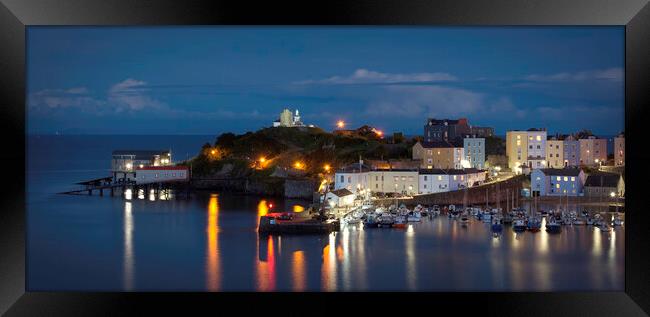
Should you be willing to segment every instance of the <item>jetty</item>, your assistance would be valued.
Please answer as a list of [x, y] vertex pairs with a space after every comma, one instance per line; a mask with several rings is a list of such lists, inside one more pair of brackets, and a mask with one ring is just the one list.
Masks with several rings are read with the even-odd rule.
[[133, 182], [114, 182], [112, 177], [104, 177], [96, 179], [74, 183], [80, 187], [62, 192], [58, 194], [79, 195], [92, 195], [96, 193], [100, 196], [104, 196], [105, 193], [111, 196], [119, 195], [126, 196], [129, 191], [134, 195], [142, 191], [149, 194], [152, 190], [156, 197], [161, 191], [174, 190], [177, 197], [189, 197], [190, 193], [190, 184], [186, 181], [163, 181], [140, 184]]

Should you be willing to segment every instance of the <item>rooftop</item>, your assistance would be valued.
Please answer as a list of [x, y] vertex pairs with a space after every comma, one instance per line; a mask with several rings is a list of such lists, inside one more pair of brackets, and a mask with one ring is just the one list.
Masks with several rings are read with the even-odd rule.
[[163, 156], [161, 155], [166, 155], [172, 153], [168, 150], [116, 150], [112, 152], [113, 157], [114, 156], [123, 155], [133, 155], [135, 156], [135, 160], [149, 160], [153, 158], [154, 156], [158, 155]]
[[371, 170], [371, 168], [367, 165], [365, 164], [353, 163], [346, 166], [342, 167], [337, 170], [337, 173], [354, 173], [367, 172]]
[[419, 170], [419, 174], [431, 175], [445, 175], [443, 174], [452, 175], [465, 175], [467, 174], [482, 173], [486, 171], [482, 170], [481, 170], [473, 168], [468, 168], [466, 169], [421, 169]]
[[599, 187], [618, 187], [618, 182], [621, 176], [619, 174], [611, 173], [598, 172], [588, 176], [584, 185], [584, 186]]
[[422, 146], [424, 148], [463, 148], [464, 146], [458, 142], [440, 141], [434, 141], [430, 142], [423, 141], [419, 142]]
[[345, 188], [341, 188], [343, 189], [334, 190], [329, 193], [331, 193], [339, 197], [342, 197], [346, 196], [353, 195], [353, 193], [347, 189]]
[[578, 168], [565, 168], [561, 169], [549, 168], [542, 168], [544, 169], [539, 169], [541, 172], [548, 176], [577, 176], [580, 174], [581, 170]]

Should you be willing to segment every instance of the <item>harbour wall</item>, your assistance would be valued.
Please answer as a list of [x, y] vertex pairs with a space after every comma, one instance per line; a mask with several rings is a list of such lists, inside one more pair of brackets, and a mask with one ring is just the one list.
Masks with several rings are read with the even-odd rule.
[[486, 205], [486, 199], [489, 204], [502, 203], [504, 209], [505, 207], [505, 202], [512, 199], [514, 193], [514, 198], [520, 200], [520, 193], [523, 188], [523, 184], [526, 180], [526, 175], [518, 175], [504, 181], [477, 186], [467, 189], [447, 192], [419, 195], [415, 196], [411, 199], [401, 201], [408, 205], [415, 205], [419, 204], [426, 205], [436, 205], [455, 204], [457, 205], [465, 203], [469, 205]]

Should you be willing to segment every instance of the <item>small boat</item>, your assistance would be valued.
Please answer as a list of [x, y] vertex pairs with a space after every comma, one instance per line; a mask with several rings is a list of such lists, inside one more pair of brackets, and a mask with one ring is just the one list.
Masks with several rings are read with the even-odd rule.
[[347, 217], [344, 219], [345, 223], [350, 224], [352, 225], [357, 224], [361, 222], [360, 218], [352, 217]]
[[373, 214], [368, 214], [363, 222], [364, 228], [377, 228], [379, 224], [379, 220], [376, 218], [378, 217]]
[[467, 225], [469, 222], [470, 221], [468, 215], [464, 214], [460, 217], [460, 219], [459, 220], [462, 226], [467, 226]]
[[456, 210], [456, 206], [452, 204], [453, 205], [449, 205], [448, 208], [448, 212], [451, 213], [455, 212]]
[[526, 223], [524, 218], [517, 218], [515, 219], [514, 219], [512, 224], [513, 228], [514, 231], [518, 232], [522, 232], [526, 230], [527, 228]]
[[557, 221], [555, 217], [549, 217], [548, 221], [546, 223], [546, 231], [549, 233], [560, 233], [561, 231], [561, 226]]
[[378, 227], [382, 228], [391, 228], [395, 221], [392, 215], [388, 214], [383, 214], [383, 215], [379, 217]]
[[599, 228], [601, 232], [611, 232], [612, 229], [605, 223], [603, 223], [597, 227]]
[[586, 224], [589, 225], [593, 225], [594, 223], [594, 219], [590, 217], [588, 217], [586, 221]]
[[613, 226], [621, 226], [623, 224], [623, 220], [621, 218], [619, 213], [617, 213], [614, 217], [614, 218], [612, 222]]
[[538, 217], [532, 216], [530, 217], [529, 218], [527, 224], [527, 230], [531, 231], [532, 232], [536, 232], [540, 231], [541, 227], [541, 221]]
[[501, 232], [503, 228], [503, 226], [499, 220], [498, 218], [494, 218], [492, 222], [491, 229], [494, 232]]
[[434, 205], [433, 208], [433, 215], [436, 216], [440, 215], [441, 211], [440, 207], [438, 205]]
[[418, 211], [413, 211], [409, 213], [407, 219], [408, 222], [420, 222], [421, 220], [421, 213]]
[[586, 224], [586, 220], [583, 218], [579, 217], [575, 219], [573, 219], [573, 225], [584, 225]]
[[392, 226], [393, 228], [397, 228], [401, 229], [406, 228], [407, 222], [407, 220], [405, 216], [400, 216], [402, 215], [394, 217], [396, 218]]
[[485, 212], [481, 215], [481, 219], [482, 221], [488, 223], [486, 222], [491, 222], [492, 216], [489, 212]]

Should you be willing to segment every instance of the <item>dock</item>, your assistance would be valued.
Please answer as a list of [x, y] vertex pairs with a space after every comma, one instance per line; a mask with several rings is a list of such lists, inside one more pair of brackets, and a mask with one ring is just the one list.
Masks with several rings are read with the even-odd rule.
[[112, 182], [112, 177], [104, 177], [76, 183], [76, 184], [81, 186], [78, 188], [59, 193], [59, 194], [76, 195], [89, 195], [91, 196], [96, 193], [100, 196], [104, 196], [105, 193], [111, 196], [119, 195], [124, 197], [129, 190], [130, 190], [133, 195], [136, 195], [141, 189], [146, 193], [153, 191], [156, 196], [160, 191], [171, 190], [176, 190], [176, 195], [185, 194], [180, 196], [190, 197], [190, 186], [189, 182], [173, 181], [164, 181], [144, 184], [130, 183], [120, 183]]

